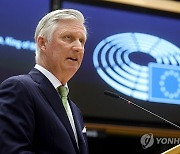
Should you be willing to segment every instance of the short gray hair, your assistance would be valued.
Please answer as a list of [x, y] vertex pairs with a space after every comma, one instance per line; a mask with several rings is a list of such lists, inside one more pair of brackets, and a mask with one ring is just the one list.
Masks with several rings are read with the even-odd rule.
[[35, 58], [37, 63], [38, 56], [39, 58], [40, 50], [40, 49], [37, 44], [37, 38], [40, 36], [46, 38], [48, 40], [50, 40], [51, 36], [57, 25], [57, 24], [60, 20], [67, 19], [74, 19], [78, 20], [84, 24], [85, 22], [84, 16], [83, 15], [80, 11], [73, 9], [59, 9], [61, 10], [56, 10], [49, 13], [44, 16], [39, 22], [36, 28], [34, 37], [36, 45], [36, 56]]

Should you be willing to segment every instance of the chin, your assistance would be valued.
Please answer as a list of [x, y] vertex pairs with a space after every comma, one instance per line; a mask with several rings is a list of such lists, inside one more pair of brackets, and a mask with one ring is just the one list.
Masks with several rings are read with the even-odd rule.
[[77, 72], [79, 68], [75, 67], [69, 67], [68, 70], [68, 74], [72, 74], [72, 76]]

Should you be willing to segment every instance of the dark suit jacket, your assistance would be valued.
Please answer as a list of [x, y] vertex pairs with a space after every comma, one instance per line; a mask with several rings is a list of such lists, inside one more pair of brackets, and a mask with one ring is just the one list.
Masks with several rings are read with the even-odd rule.
[[86, 133], [82, 133], [84, 126], [83, 119], [81, 114], [77, 106], [69, 99], [70, 107], [71, 107], [77, 132], [79, 148], [77, 146], [74, 135], [69, 120], [67, 116], [64, 108], [57, 92], [49, 80], [41, 73], [37, 69], [33, 69], [28, 75], [21, 75], [9, 78], [3, 82], [0, 86], [0, 154], [33, 154], [31, 153], [40, 154], [87, 154], [88, 152]]

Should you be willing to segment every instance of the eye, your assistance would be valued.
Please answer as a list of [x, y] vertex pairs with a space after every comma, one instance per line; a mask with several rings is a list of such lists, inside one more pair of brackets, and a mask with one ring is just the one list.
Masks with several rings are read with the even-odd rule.
[[64, 39], [69, 40], [73, 38], [69, 35], [65, 35], [67, 36], [64, 36]]
[[85, 44], [85, 40], [83, 39], [78, 40], [82, 43], [81, 44], [85, 45], [83, 44]]

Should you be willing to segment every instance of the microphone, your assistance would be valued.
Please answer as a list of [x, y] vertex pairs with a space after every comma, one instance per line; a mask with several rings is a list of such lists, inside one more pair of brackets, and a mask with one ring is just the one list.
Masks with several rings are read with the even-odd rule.
[[133, 105], [138, 108], [142, 109], [142, 110], [147, 112], [153, 115], [154, 116], [158, 117], [159, 118], [164, 121], [165, 121], [170, 124], [174, 126], [179, 129], [180, 129], [180, 126], [179, 126], [164, 118], [146, 109], [130, 101], [129, 100], [122, 97], [115, 93], [105, 90], [104, 93], [106, 95], [119, 99], [121, 99], [125, 101], [129, 104]]

